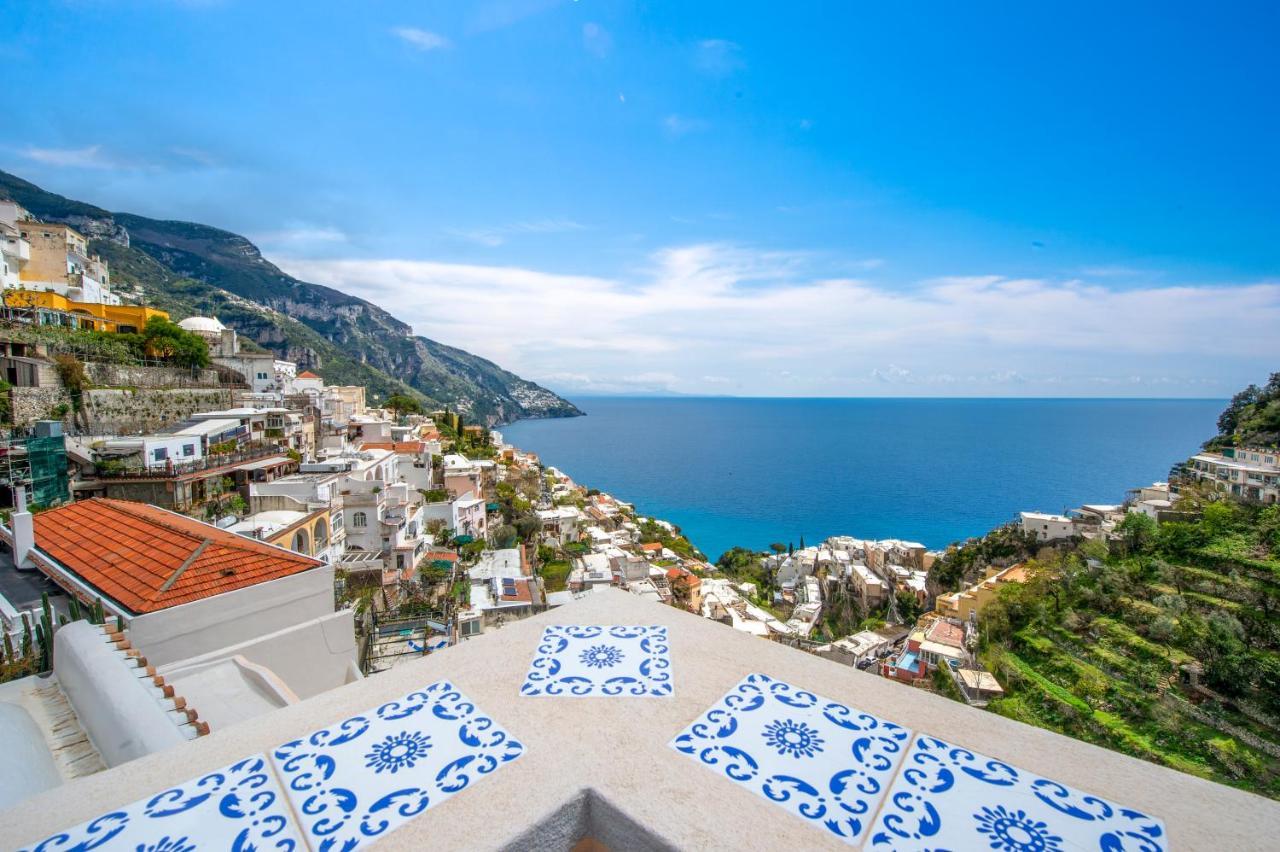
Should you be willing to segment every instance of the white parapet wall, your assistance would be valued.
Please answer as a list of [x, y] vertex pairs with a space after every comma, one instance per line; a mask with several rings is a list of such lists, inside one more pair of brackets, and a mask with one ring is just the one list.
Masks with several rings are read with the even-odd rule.
[[[523, 755], [379, 839], [378, 849], [568, 849], [587, 836], [616, 848], [732, 849], [850, 849], [814, 821], [802, 819], [671, 747], [670, 742], [751, 673], [761, 673], [929, 736], [1161, 819], [1168, 833], [1147, 848], [1182, 850], [1272, 850], [1280, 833], [1280, 803], [1096, 747], [825, 660], [617, 590], [604, 590], [435, 654], [195, 740], [38, 795], [0, 815], [6, 847], [23, 846], [252, 755], [263, 754], [446, 679], [523, 744]], [[659, 698], [522, 697], [520, 689], [547, 625], [661, 625], [668, 628], [673, 695]], [[941, 835], [925, 845], [954, 847]], [[412, 776], [411, 771], [396, 775], [397, 784]]]

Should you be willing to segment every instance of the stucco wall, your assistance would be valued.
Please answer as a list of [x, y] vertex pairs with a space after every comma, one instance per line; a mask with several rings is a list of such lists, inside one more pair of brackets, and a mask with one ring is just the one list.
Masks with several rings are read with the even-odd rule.
[[206, 663], [239, 655], [253, 663], [267, 668], [278, 677], [302, 700], [359, 679], [353, 611], [347, 609], [242, 643], [161, 668], [161, 675], [187, 666]]
[[326, 565], [309, 571], [160, 611], [135, 617], [130, 624], [128, 634], [133, 646], [141, 650], [151, 663], [158, 666], [194, 657], [250, 641], [334, 613], [333, 568]]

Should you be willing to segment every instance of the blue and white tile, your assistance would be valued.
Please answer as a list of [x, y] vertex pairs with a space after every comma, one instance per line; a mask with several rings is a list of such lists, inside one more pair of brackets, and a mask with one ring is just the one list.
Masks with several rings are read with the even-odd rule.
[[442, 680], [393, 701], [276, 748], [271, 755], [313, 850], [352, 850], [380, 838], [522, 755], [524, 747], [448, 682]]
[[1160, 852], [1168, 847], [1163, 822], [1159, 819], [922, 734], [916, 739], [881, 811], [867, 849], [882, 850], [922, 850], [939, 848], [980, 848], [1016, 852], [1065, 852], [1069, 850], [1107, 850], [1111, 852]]
[[605, 696], [609, 697], [672, 696], [673, 688], [667, 629], [661, 626], [607, 626], [555, 625], [546, 628], [521, 690], [524, 696]]
[[862, 841], [905, 752], [912, 732], [900, 726], [761, 674], [750, 674], [669, 744], [676, 749], [836, 838], [852, 845]]
[[281, 852], [307, 849], [265, 755], [259, 754], [98, 817], [28, 847], [29, 852], [52, 852], [56, 850], [125, 849], [146, 852], [192, 852], [197, 849], [274, 850]]

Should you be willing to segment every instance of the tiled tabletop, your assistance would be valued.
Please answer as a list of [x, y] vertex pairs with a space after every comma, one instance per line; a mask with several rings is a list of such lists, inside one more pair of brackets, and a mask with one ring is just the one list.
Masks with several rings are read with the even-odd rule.
[[905, 752], [911, 731], [761, 674], [749, 675], [670, 743], [672, 747], [845, 842], [854, 844], [862, 839]]
[[257, 754], [168, 790], [113, 811], [52, 836], [27, 849], [31, 852], [82, 849], [126, 849], [150, 852], [190, 852], [196, 848], [225, 849], [292, 850], [306, 848], [265, 755]]
[[656, 626], [552, 625], [546, 628], [521, 690], [523, 696], [564, 697], [666, 697], [674, 694], [666, 627]]

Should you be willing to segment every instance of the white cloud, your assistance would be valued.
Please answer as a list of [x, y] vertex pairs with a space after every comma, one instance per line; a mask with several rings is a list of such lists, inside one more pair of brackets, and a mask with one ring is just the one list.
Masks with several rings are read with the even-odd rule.
[[544, 219], [518, 222], [495, 226], [466, 229], [448, 229], [445, 233], [482, 245], [493, 247], [501, 246], [512, 236], [532, 234], [551, 234], [582, 230], [587, 226], [572, 220], [560, 218]]
[[392, 28], [392, 33], [417, 50], [425, 52], [449, 47], [451, 43], [446, 37], [433, 32], [418, 28], [406, 26]]
[[729, 76], [745, 67], [741, 46], [734, 42], [722, 39], [708, 39], [698, 42], [695, 49], [694, 64], [699, 71], [717, 77]]
[[582, 33], [584, 48], [593, 55], [599, 58], [603, 58], [609, 55], [613, 47], [612, 35], [602, 26], [593, 22], [583, 24]]
[[53, 148], [29, 146], [21, 151], [22, 156], [30, 160], [51, 166], [90, 169], [114, 169], [143, 167], [144, 163], [124, 159], [109, 153], [101, 145], [96, 144], [78, 148]]
[[1209, 286], [1153, 286], [1119, 289], [1079, 280], [1014, 279], [995, 275], [947, 277], [898, 287], [857, 278], [829, 278], [812, 271], [816, 259], [802, 253], [751, 250], [730, 245], [702, 244], [667, 248], [652, 255], [646, 268], [625, 278], [560, 274], [524, 268], [400, 260], [285, 260], [281, 264], [293, 274], [359, 295], [396, 311], [420, 333], [476, 352], [530, 378], [577, 390], [665, 389], [688, 393], [721, 391], [728, 381], [738, 393], [838, 395], [879, 394], [1195, 394], [1225, 393], [1268, 372], [1277, 353], [1274, 330], [1280, 326], [1280, 283]]
[[338, 228], [304, 223], [290, 223], [285, 227], [278, 230], [262, 232], [251, 235], [252, 242], [267, 250], [277, 251], [287, 254], [306, 254], [318, 249], [344, 245], [348, 242], [348, 235]]
[[682, 116], [674, 113], [663, 117], [662, 126], [667, 135], [676, 138], [695, 132], [707, 129], [708, 123], [704, 120]]

